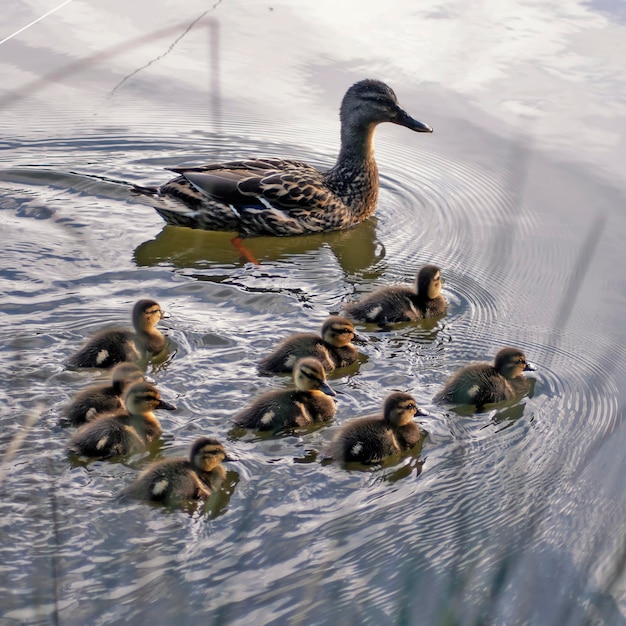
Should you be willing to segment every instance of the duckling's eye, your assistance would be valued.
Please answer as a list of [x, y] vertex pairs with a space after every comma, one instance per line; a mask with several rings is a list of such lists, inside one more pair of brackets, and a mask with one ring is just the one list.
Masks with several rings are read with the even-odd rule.
[[305, 377], [317, 383], [320, 383], [322, 379], [315, 374], [314, 372], [305, 370], [306, 369], [300, 369], [300, 374]]
[[417, 406], [414, 404], [412, 403], [405, 406], [406, 410], [417, 410]]
[[146, 310], [145, 315], [149, 316], [154, 314], [157, 313], [162, 316], [163, 315], [163, 311], [160, 309], [153, 309], [148, 311], [147, 312]]

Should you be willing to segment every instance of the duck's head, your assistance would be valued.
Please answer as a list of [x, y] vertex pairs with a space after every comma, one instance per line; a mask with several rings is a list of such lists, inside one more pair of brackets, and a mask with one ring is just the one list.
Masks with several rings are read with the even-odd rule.
[[439, 296], [442, 290], [443, 280], [441, 277], [441, 272], [439, 267], [430, 264], [422, 267], [417, 274], [416, 283], [416, 289], [419, 296], [433, 299]]
[[141, 299], [134, 306], [132, 315], [133, 323], [135, 329], [148, 330], [154, 327], [166, 315], [157, 302], [149, 299]]
[[233, 461], [237, 459], [229, 456], [226, 452], [222, 444], [215, 438], [203, 437], [196, 440], [192, 445], [190, 453], [190, 461], [193, 467], [201, 471], [207, 472], [211, 471], [221, 464], [222, 461]]
[[354, 327], [351, 321], [345, 318], [338, 316], [330, 316], [323, 324], [321, 330], [321, 335], [324, 342], [338, 348], [348, 345], [356, 335]]
[[384, 420], [396, 426], [404, 426], [411, 422], [416, 415], [426, 416], [428, 413], [419, 408], [415, 400], [411, 395], [401, 392], [396, 392], [389, 395], [386, 399], [383, 405]]
[[527, 361], [523, 352], [517, 348], [509, 347], [505, 347], [498, 352], [495, 357], [494, 364], [495, 369], [503, 376], [508, 379], [512, 379], [521, 376], [523, 371], [534, 371], [538, 368], [533, 364]]
[[349, 126], [366, 127], [385, 122], [390, 122], [401, 125], [418, 132], [432, 132], [433, 128], [409, 116], [399, 105], [395, 94], [391, 88], [383, 82], [372, 79], [366, 79], [356, 83], [349, 88], [342, 101], [340, 112], [340, 116], [342, 123]]
[[161, 399], [159, 392], [155, 386], [145, 381], [141, 381], [134, 383], [128, 387], [124, 395], [124, 403], [129, 413], [133, 415], [140, 415], [152, 412], [156, 409], [176, 410], [176, 406]]
[[113, 369], [111, 376], [112, 386], [116, 393], [122, 394], [127, 387], [133, 383], [144, 380], [144, 373], [136, 364], [129, 362], [118, 363]]
[[298, 360], [294, 366], [293, 373], [293, 377], [296, 388], [301, 391], [320, 391], [330, 396], [335, 396], [336, 392], [332, 390], [326, 381], [326, 373], [321, 363], [317, 359], [310, 357]]

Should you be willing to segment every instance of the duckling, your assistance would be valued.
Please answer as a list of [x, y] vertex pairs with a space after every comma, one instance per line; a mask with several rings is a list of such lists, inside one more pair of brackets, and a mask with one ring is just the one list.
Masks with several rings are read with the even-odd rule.
[[447, 310], [447, 303], [445, 297], [441, 295], [442, 283], [440, 268], [434, 265], [424, 265], [416, 276], [416, 289], [406, 286], [389, 286], [378, 289], [356, 302], [345, 304], [344, 309], [347, 316], [357, 321], [380, 324], [420, 320], [444, 315]]
[[351, 342], [356, 334], [352, 322], [343, 317], [331, 316], [322, 324], [320, 336], [313, 333], [300, 333], [292, 335], [284, 340], [275, 348], [273, 352], [259, 362], [258, 369], [261, 374], [275, 374], [292, 372], [294, 365], [301, 357], [314, 357], [320, 362], [326, 371], [331, 371], [336, 368], [346, 367], [356, 361], [358, 357], [358, 351]]
[[68, 359], [67, 365], [72, 368], [109, 368], [118, 363], [129, 361], [133, 362], [139, 360], [142, 356], [153, 357], [161, 353], [165, 348], [166, 344], [165, 339], [161, 332], [154, 327], [162, 319], [164, 313], [157, 301], [146, 299], [138, 301], [134, 306], [132, 316], [134, 331], [126, 328], [115, 328], [105, 329], [95, 334], [80, 348], [78, 352]]
[[421, 410], [412, 396], [402, 392], [395, 392], [388, 396], [383, 405], [383, 413], [359, 418], [350, 421], [341, 427], [324, 452], [324, 456], [344, 463], [353, 462], [364, 464], [381, 463], [387, 456], [400, 454], [416, 446], [424, 437], [426, 433], [413, 421], [414, 415], [429, 415], [425, 411]]
[[236, 460], [228, 456], [222, 444], [215, 438], [201, 437], [192, 444], [189, 458], [173, 458], [160, 460], [150, 464], [122, 493], [123, 497], [159, 502], [169, 505], [192, 499], [206, 498], [219, 489], [225, 479], [226, 473], [221, 461], [231, 461]]
[[101, 414], [115, 412], [124, 409], [122, 396], [129, 385], [135, 382], [144, 380], [144, 373], [136, 364], [127, 362], [117, 364], [113, 369], [110, 383], [94, 384], [77, 393], [65, 408], [62, 420], [63, 425], [79, 426]]
[[151, 441], [160, 435], [162, 431], [160, 424], [153, 412], [155, 409], [176, 410], [175, 406], [162, 400], [156, 387], [145, 381], [130, 384], [124, 395], [124, 404], [127, 409], [108, 415], [104, 415], [81, 426], [73, 435], [68, 446], [68, 452], [87, 457], [106, 457], [136, 453], [145, 450]]
[[484, 363], [472, 364], [464, 367], [449, 378], [441, 391], [434, 396], [434, 402], [440, 403], [471, 404], [480, 408], [486, 404], [496, 403], [520, 397], [529, 391], [530, 383], [522, 374], [523, 371], [536, 371], [536, 366], [526, 360], [524, 353], [519, 349], [512, 347], [504, 347], [496, 354], [494, 364]]
[[365, 79], [348, 88], [341, 104], [341, 148], [335, 165], [327, 171], [321, 171], [304, 162], [277, 158], [259, 158], [170, 169], [179, 175], [159, 188], [135, 187], [135, 192], [156, 196], [154, 206], [168, 224], [209, 230], [237, 232], [241, 236], [287, 236], [345, 229], [357, 224], [372, 215], [376, 209], [379, 186], [378, 169], [374, 157], [373, 142], [376, 125], [385, 122], [395, 123], [416, 132], [431, 133], [432, 128], [408, 115], [399, 105], [395, 94], [389, 86], [379, 80]]
[[273, 390], [260, 396], [236, 415], [233, 420], [236, 426], [260, 430], [270, 430], [274, 432], [288, 428], [299, 427], [332, 419], [336, 410], [335, 401], [330, 397], [337, 394], [327, 385], [324, 366], [315, 358], [304, 358], [296, 362], [293, 371], [293, 378], [296, 389], [288, 390]]

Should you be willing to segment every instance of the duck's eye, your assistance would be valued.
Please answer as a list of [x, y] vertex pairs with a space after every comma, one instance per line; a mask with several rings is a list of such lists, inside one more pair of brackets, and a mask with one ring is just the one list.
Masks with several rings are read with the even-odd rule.
[[145, 315], [149, 316], [157, 313], [162, 316], [163, 315], [163, 311], [160, 309], [151, 309], [153, 310], [146, 311]]
[[414, 404], [412, 403], [405, 406], [406, 410], [417, 410], [417, 406]]

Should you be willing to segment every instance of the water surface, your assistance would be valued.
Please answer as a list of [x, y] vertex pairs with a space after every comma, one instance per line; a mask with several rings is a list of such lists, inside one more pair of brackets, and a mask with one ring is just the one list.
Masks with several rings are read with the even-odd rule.
[[[0, 95], [1, 350], [2, 550], [0, 617], [9, 623], [207, 622], [211, 623], [624, 624], [626, 612], [622, 527], [626, 508], [623, 486], [624, 273], [623, 269], [626, 84], [621, 69], [626, 37], [623, 13], [613, 4], [564, 1], [542, 6], [511, 2], [471, 7], [461, 2], [398, 3], [391, 8], [366, 4], [225, 2], [88, 4], [75, 0], [0, 45], [4, 90]], [[347, 87], [367, 75], [388, 81], [407, 111], [436, 128], [430, 137], [385, 124], [375, 136], [382, 191], [376, 216], [350, 231], [297, 238], [249, 240], [260, 266], [247, 265], [229, 243], [231, 235], [166, 227], [152, 208], [129, 193], [131, 183], [160, 184], [169, 178], [164, 168], [257, 154], [295, 157], [324, 168], [333, 164], [338, 145], [338, 105]], [[172, 314], [165, 324], [173, 356], [151, 372], [165, 398], [176, 402], [180, 411], [161, 416], [165, 434], [156, 455], [184, 455], [195, 436], [217, 435], [241, 460], [230, 465], [226, 490], [206, 509], [170, 511], [114, 498], [148, 459], [70, 464], [63, 450], [70, 433], [56, 424], [63, 404], [95, 375], [63, 370], [63, 361], [86, 336], [105, 324], [126, 322], [134, 300], [149, 295]], [[369, 336], [361, 365], [330, 377], [338, 396], [338, 414], [332, 426], [276, 437], [229, 438], [231, 416], [257, 393], [288, 384], [288, 378], [259, 378], [254, 364], [281, 336], [315, 329], [344, 302], [381, 285], [412, 282], [418, 266], [432, 262], [442, 267], [450, 313], [435, 324], [360, 329]], [[317, 462], [319, 451], [345, 419], [376, 411], [387, 393], [408, 390], [431, 415], [422, 421], [429, 434], [420, 455], [370, 472], [350, 471]], [[474, 415], [434, 406], [430, 400], [448, 375], [469, 361], [490, 360], [500, 346], [518, 345], [538, 367], [532, 395], [512, 405]], [[54, 7], [52, 3], [14, 0], [3, 23], [0, 41]]]

